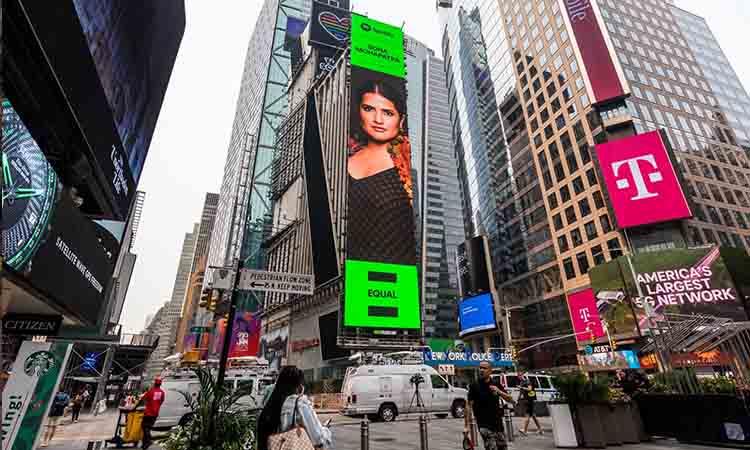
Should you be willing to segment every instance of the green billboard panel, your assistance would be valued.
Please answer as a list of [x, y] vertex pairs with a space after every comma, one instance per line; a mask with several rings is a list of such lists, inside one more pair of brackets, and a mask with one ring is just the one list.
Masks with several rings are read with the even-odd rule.
[[354, 327], [396, 329], [420, 329], [421, 325], [417, 272], [416, 266], [351, 260], [346, 260], [346, 274], [344, 312], [344, 327]]
[[351, 52], [350, 61], [352, 65], [401, 78], [405, 78], [405, 65], [403, 32], [400, 28], [390, 25], [356, 14], [352, 14], [351, 27]]

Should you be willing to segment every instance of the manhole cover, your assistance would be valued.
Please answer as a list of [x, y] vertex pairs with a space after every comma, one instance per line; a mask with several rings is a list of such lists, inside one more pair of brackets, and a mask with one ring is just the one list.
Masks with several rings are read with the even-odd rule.
[[390, 442], [395, 441], [395, 438], [390, 438], [385, 437], [381, 438], [372, 438], [373, 441], [378, 442]]

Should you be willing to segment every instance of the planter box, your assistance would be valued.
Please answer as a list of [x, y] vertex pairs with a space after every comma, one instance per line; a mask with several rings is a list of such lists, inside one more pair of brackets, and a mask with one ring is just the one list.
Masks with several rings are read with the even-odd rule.
[[619, 430], [621, 439], [624, 444], [635, 444], [640, 443], [640, 437], [637, 426], [635, 422], [630, 403], [620, 402], [613, 404], [614, 408], [612, 414]]
[[589, 448], [605, 448], [607, 444], [604, 427], [600, 415], [601, 405], [593, 404], [579, 404], [576, 408], [576, 417], [581, 434], [582, 446]]
[[621, 429], [620, 425], [616, 420], [614, 412], [614, 406], [608, 403], [597, 404], [599, 416], [603, 426], [605, 439], [607, 445], [615, 446], [623, 444], [623, 439], [621, 433]]
[[572, 413], [568, 404], [560, 403], [548, 403], [548, 407], [552, 421], [553, 435], [555, 446], [559, 448], [571, 448], [578, 447], [579, 443], [576, 434]]

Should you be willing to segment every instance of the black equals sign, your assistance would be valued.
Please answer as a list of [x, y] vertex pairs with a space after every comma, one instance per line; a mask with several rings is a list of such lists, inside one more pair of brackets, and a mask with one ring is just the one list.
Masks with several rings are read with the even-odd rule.
[[[368, 316], [375, 317], [398, 317], [398, 307], [374, 306], [368, 306]], [[368, 281], [373, 282], [380, 282], [397, 283], [397, 276], [395, 273], [368, 271]]]

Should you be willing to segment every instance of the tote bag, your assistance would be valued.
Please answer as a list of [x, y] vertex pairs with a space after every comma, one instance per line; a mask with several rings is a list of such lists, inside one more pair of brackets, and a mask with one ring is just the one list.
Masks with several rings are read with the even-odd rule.
[[303, 427], [296, 424], [296, 415], [300, 396], [298, 396], [295, 403], [292, 420], [292, 428], [288, 431], [281, 433], [274, 434], [268, 437], [268, 450], [315, 450], [314, 446], [311, 441], [307, 433]]

